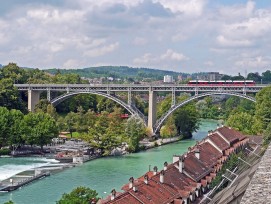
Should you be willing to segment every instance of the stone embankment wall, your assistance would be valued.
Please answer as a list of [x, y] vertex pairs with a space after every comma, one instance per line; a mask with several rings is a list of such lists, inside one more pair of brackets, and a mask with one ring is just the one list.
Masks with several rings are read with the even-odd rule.
[[270, 204], [271, 202], [271, 144], [270, 144], [264, 155], [261, 160], [257, 170], [256, 171], [244, 195], [241, 201], [241, 204]]

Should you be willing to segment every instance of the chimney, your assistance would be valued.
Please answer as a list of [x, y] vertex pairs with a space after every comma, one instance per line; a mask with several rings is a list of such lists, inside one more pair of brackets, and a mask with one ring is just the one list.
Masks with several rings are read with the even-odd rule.
[[154, 171], [153, 174], [156, 175], [158, 170], [157, 166], [154, 166], [153, 171]]
[[129, 189], [131, 189], [134, 185], [134, 178], [132, 176], [129, 180]]
[[144, 175], [144, 180], [145, 184], [149, 184], [148, 183], [149, 178], [147, 174]]
[[195, 158], [196, 156], [199, 160], [200, 158], [200, 151], [197, 147], [195, 150]]
[[111, 200], [114, 200], [116, 196], [116, 190], [114, 188], [111, 192]]
[[189, 152], [193, 149], [191, 147], [188, 147], [188, 152]]
[[177, 162], [178, 160], [179, 162], [179, 157], [181, 157], [177, 155], [173, 155], [173, 163]]
[[184, 158], [185, 157], [181, 156], [179, 158], [179, 172], [182, 173], [183, 173], [184, 165]]
[[164, 162], [164, 171], [168, 170], [167, 169], [168, 163], [166, 162]]
[[164, 174], [165, 174], [164, 170], [161, 170], [160, 175], [160, 182], [163, 183], [164, 183]]
[[133, 190], [135, 193], [138, 189], [138, 187], [137, 186], [133, 186]]

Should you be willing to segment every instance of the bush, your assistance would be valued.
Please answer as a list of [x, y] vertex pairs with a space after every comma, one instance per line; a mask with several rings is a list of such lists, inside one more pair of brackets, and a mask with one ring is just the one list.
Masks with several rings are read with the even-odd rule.
[[4, 149], [0, 149], [0, 155], [9, 155], [11, 152], [11, 150], [7, 148], [2, 148]]

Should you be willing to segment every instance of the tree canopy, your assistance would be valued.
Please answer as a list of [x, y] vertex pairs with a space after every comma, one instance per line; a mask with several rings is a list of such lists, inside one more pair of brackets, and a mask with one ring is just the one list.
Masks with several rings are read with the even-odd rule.
[[93, 200], [93, 203], [95, 203], [99, 200], [98, 193], [94, 190], [91, 189], [87, 187], [78, 187], [74, 189], [69, 193], [64, 193], [59, 201], [56, 202], [56, 204], [90, 204]]

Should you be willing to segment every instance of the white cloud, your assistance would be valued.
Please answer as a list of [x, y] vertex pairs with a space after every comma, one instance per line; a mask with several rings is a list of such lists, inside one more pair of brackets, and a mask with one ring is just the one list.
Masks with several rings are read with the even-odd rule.
[[205, 65], [210, 66], [214, 66], [214, 62], [210, 60], [209, 61], [205, 61], [204, 64]]
[[179, 61], [188, 60], [189, 58], [185, 56], [181, 53], [174, 52], [173, 50], [169, 49], [168, 49], [165, 54], [162, 54], [161, 57], [162, 60], [174, 60]]
[[84, 54], [86, 56], [91, 57], [95, 57], [102, 56], [106, 54], [114, 51], [119, 47], [119, 43], [117, 42], [115, 42], [115, 43], [107, 45], [105, 45], [101, 47], [97, 47], [93, 49], [85, 51]]
[[227, 20], [227, 21], [231, 20], [235, 21], [236, 19], [240, 19], [247, 18], [253, 15], [253, 14], [255, 10], [256, 3], [252, 1], [248, 1], [245, 5], [240, 4], [231, 6], [222, 6], [218, 11], [221, 17]]
[[189, 38], [187, 37], [189, 36], [187, 36], [180, 32], [181, 33], [178, 33], [172, 36], [171, 40], [174, 42], [177, 42], [184, 41]]
[[225, 47], [248, 47], [253, 45], [253, 42], [243, 39], [245, 40], [236, 40], [228, 39], [221, 35], [219, 36], [218, 36], [216, 40], [217, 40], [218, 44]]
[[144, 45], [148, 42], [147, 39], [140, 37], [136, 37], [133, 42], [133, 44], [139, 46]]
[[[22, 66], [39, 67], [43, 68], [52, 67], [83, 67], [101, 64], [114, 65], [122, 65], [177, 69], [181, 67], [183, 72], [203, 71], [199, 69], [204, 65], [213, 70], [228, 70], [229, 67], [238, 68], [247, 62], [248, 69], [255, 69], [257, 65], [262, 66], [271, 60], [265, 55], [271, 50], [271, 7], [266, 6], [259, 9], [258, 1], [245, 1], [237, 0], [232, 3], [227, 2], [225, 7], [222, 1], [198, 0], [103, 0], [58, 1], [33, 0], [26, 0], [24, 4], [15, 1], [4, 7], [2, 3], [0, 10], [4, 8], [4, 12], [0, 12], [0, 64], [5, 64], [12, 60]], [[243, 56], [239, 53], [253, 53], [253, 55]]]
[[156, 63], [158, 59], [151, 54], [149, 53], [145, 53], [143, 56], [136, 58], [133, 60], [133, 63], [140, 65], [141, 64], [145, 64], [143, 65], [151, 63]]
[[244, 67], [244, 68], [248, 67], [259, 68], [264, 68], [265, 66], [267, 70], [267, 66], [271, 64], [271, 58], [269, 57], [260, 56], [256, 56], [256, 57], [247, 58], [239, 60], [235, 62], [235, 65], [239, 67]]
[[165, 8], [169, 8], [172, 11], [176, 13], [177, 12], [181, 13], [188, 16], [200, 16], [203, 12], [204, 7], [207, 1], [203, 0], [166, 0], [155, 0], [161, 3]]
[[168, 62], [177, 61], [184, 61], [189, 60], [189, 58], [185, 56], [181, 53], [174, 52], [173, 50], [169, 49], [163, 54], [159, 55], [155, 55], [150, 53], [146, 53], [142, 56], [134, 59], [133, 62], [138, 65], [143, 64], [148, 64], [152, 66], [158, 65], [158, 64], [162, 65], [163, 64], [164, 66], [168, 64]]

